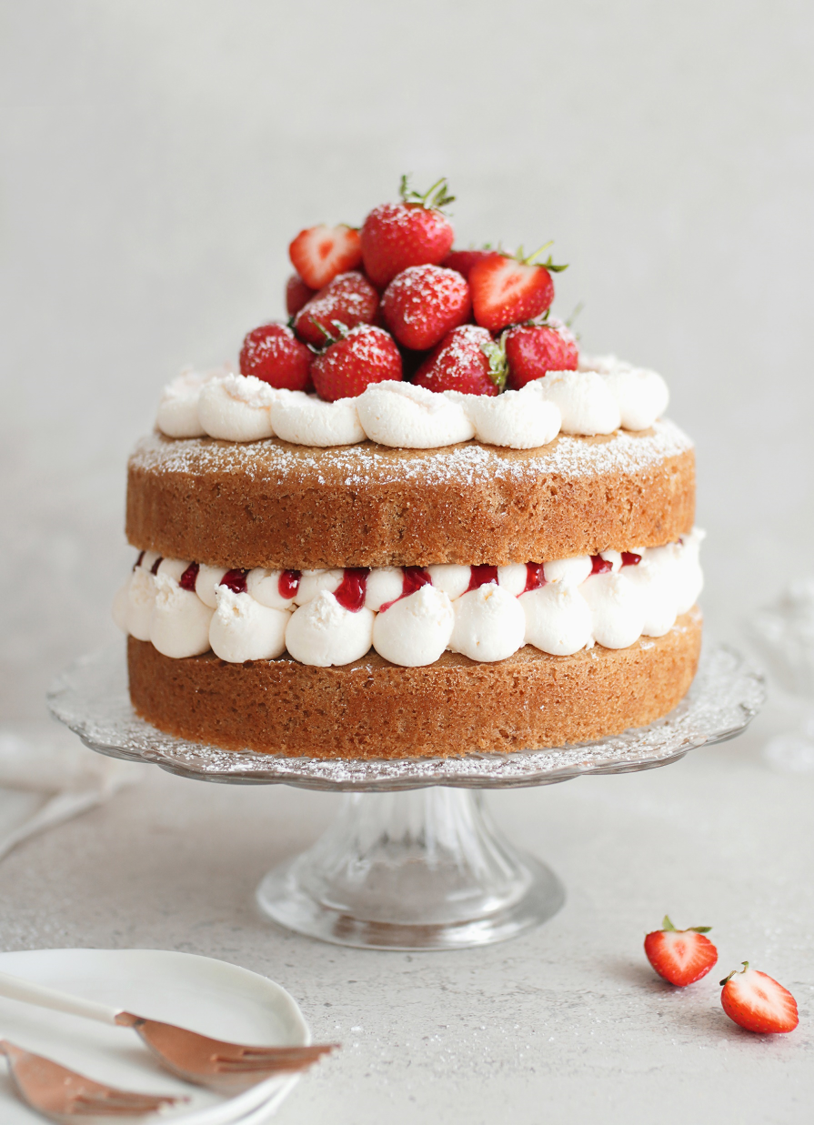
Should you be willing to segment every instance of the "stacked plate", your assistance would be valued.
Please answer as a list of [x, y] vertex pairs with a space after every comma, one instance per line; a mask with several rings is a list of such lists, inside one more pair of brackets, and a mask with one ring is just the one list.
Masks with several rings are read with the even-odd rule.
[[[269, 1045], [306, 1045], [311, 1035], [296, 1002], [283, 988], [264, 977], [222, 961], [171, 951], [66, 949], [0, 953], [0, 970], [70, 993], [186, 1027], [212, 1037], [235, 1042]], [[161, 1067], [132, 1031], [0, 998], [0, 1036], [97, 1080], [129, 1090], [185, 1096], [190, 1100], [167, 1111], [138, 1119], [145, 1123], [178, 1121], [188, 1125], [259, 1125], [268, 1121], [298, 1080], [298, 1075], [271, 1078], [231, 1098], [180, 1081]], [[42, 1119], [17, 1098], [5, 1067], [0, 1062], [0, 1120], [6, 1125], [41, 1125]]]

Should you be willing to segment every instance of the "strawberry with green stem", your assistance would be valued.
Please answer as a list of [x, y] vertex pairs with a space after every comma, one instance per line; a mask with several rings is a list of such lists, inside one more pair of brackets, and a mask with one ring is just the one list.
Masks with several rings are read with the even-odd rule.
[[415, 384], [437, 392], [452, 390], [468, 394], [495, 396], [500, 393], [506, 382], [506, 357], [500, 346], [496, 344], [487, 330], [474, 325], [463, 325], [450, 332], [422, 364], [413, 380]]
[[554, 265], [550, 256], [544, 264], [536, 264], [536, 260], [550, 242], [528, 257], [524, 257], [522, 247], [515, 256], [501, 255], [489, 256], [474, 265], [468, 273], [475, 321], [492, 332], [497, 332], [508, 326], [534, 318], [544, 313], [550, 308], [554, 295], [554, 288], [551, 273], [563, 271], [567, 266]]
[[661, 929], [647, 934], [644, 943], [645, 953], [652, 966], [661, 977], [672, 984], [681, 987], [691, 984], [705, 976], [717, 962], [717, 949], [705, 935], [711, 927], [695, 927], [678, 931], [666, 914]]
[[408, 176], [402, 176], [400, 191], [402, 202], [395, 204], [386, 203], [374, 208], [366, 218], [361, 229], [362, 257], [365, 273], [376, 286], [383, 288], [398, 274], [411, 266], [440, 264], [450, 251], [454, 237], [454, 230], [441, 210], [455, 199], [448, 194], [446, 178], [439, 180], [424, 194], [409, 190]]
[[398, 347], [388, 332], [378, 327], [365, 324], [348, 329], [338, 320], [333, 326], [339, 338], [334, 338], [323, 351], [313, 357], [310, 367], [310, 375], [318, 395], [328, 401], [357, 396], [373, 383], [402, 379], [402, 360]]
[[738, 1025], [749, 1031], [760, 1034], [790, 1032], [798, 1026], [799, 1018], [796, 1001], [790, 992], [765, 973], [751, 969], [748, 961], [743, 961], [743, 970], [735, 970], [720, 982], [722, 988], [721, 1001], [724, 1011]]

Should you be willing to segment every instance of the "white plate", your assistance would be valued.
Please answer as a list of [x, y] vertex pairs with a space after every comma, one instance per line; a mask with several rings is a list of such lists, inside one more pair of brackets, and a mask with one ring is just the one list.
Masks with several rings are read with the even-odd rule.
[[[218, 960], [173, 951], [64, 949], [0, 953], [0, 970], [75, 994], [229, 1041], [269, 1045], [308, 1044], [311, 1035], [296, 1002], [284, 989], [267, 978]], [[231, 1125], [259, 1106], [257, 1119], [266, 1120], [294, 1086], [299, 1076], [274, 1077], [231, 1099], [178, 1080], [157, 1063], [132, 1031], [0, 998], [0, 1036], [98, 1080], [128, 1089], [189, 1096], [189, 1102], [166, 1113], [137, 1119], [146, 1122], [181, 1120], [187, 1125]], [[0, 1065], [0, 1121], [5, 1125], [34, 1125], [44, 1120], [16, 1098], [6, 1068]]]

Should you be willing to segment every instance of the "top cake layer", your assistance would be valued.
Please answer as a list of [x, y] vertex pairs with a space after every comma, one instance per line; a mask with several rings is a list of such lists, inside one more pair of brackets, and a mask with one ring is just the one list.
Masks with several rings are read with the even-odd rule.
[[691, 531], [694, 521], [694, 455], [691, 441], [672, 422], [660, 421], [648, 430], [591, 437], [560, 436], [540, 450], [502, 449], [472, 441], [437, 450], [391, 449], [368, 442], [337, 449], [317, 449], [272, 439], [242, 445], [208, 438], [173, 440], [156, 433], [140, 442], [129, 463], [126, 535], [135, 547], [218, 566], [308, 569], [339, 567], [422, 566], [438, 563], [506, 565], [666, 544]]

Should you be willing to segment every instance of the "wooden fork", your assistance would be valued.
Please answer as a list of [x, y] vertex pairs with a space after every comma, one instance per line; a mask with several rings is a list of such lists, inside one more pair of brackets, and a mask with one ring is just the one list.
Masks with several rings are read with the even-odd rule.
[[8, 974], [0, 973], [0, 996], [96, 1020], [103, 1023], [132, 1028], [159, 1061], [168, 1069], [186, 1081], [229, 1094], [248, 1088], [273, 1075], [304, 1070], [324, 1055], [336, 1048], [338, 1044], [282, 1046], [251, 1046], [216, 1040], [177, 1026], [150, 1019], [52, 989]]

